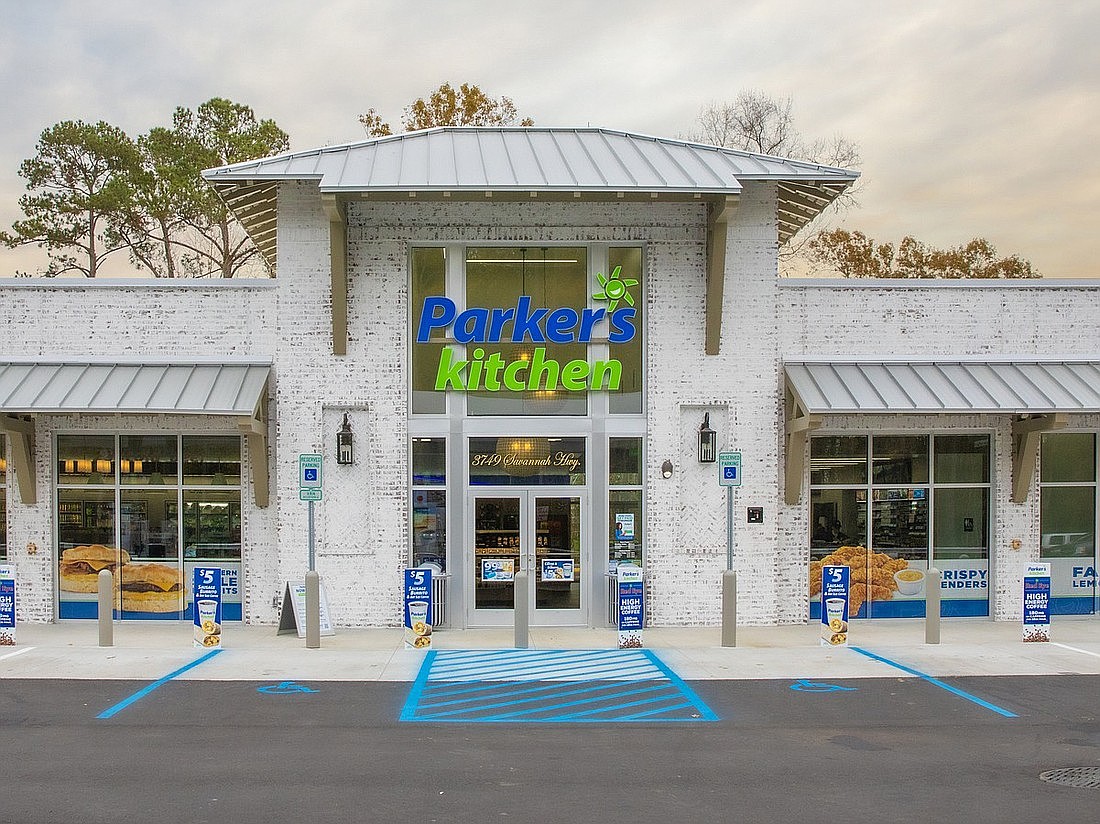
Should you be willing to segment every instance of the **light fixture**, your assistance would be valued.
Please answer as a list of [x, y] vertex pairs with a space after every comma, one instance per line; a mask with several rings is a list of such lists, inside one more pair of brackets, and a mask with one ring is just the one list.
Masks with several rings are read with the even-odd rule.
[[353, 464], [354, 460], [353, 447], [353, 434], [350, 425], [348, 413], [344, 412], [343, 421], [337, 435], [337, 463], [343, 465], [348, 465]]
[[699, 455], [698, 459], [700, 463], [710, 463], [716, 461], [716, 444], [717, 440], [716, 435], [716, 431], [711, 428], [709, 424], [709, 411], [704, 416], [704, 420], [700, 427], [699, 434]]
[[672, 462], [667, 459], [661, 464], [661, 472], [662, 478], [667, 479], [672, 477], [674, 469]]

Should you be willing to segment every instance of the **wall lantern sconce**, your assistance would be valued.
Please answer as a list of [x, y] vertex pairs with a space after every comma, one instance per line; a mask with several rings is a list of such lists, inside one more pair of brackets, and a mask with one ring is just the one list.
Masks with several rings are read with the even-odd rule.
[[353, 447], [353, 437], [347, 413], [344, 413], [343, 421], [340, 429], [337, 434], [337, 463], [343, 465], [348, 465], [353, 464], [354, 460]]
[[709, 463], [716, 462], [717, 446], [717, 433], [709, 426], [709, 411], [704, 416], [704, 420], [699, 431], [699, 455], [698, 459], [700, 463]]
[[674, 468], [672, 462], [666, 459], [661, 466], [661, 472], [662, 478], [666, 479], [666, 480], [672, 477]]

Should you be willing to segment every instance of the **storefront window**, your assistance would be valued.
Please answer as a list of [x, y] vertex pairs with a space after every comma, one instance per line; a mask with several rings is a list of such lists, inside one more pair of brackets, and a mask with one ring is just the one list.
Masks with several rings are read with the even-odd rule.
[[183, 541], [185, 558], [228, 559], [239, 559], [241, 555], [241, 521], [239, 492], [186, 490], [183, 494]]
[[[820, 591], [821, 564], [842, 564], [852, 567], [852, 604], [858, 616], [901, 617], [924, 615], [923, 573], [933, 562], [943, 571], [943, 615], [988, 615], [988, 575], [990, 483], [990, 437], [985, 434], [972, 435], [930, 435], [818, 436], [811, 439], [810, 480], [811, 596]], [[896, 577], [904, 571], [909, 581]], [[811, 602], [811, 614], [819, 607]]]
[[1041, 442], [1040, 477], [1040, 557], [1051, 564], [1052, 611], [1062, 614], [1089, 614], [1097, 611], [1097, 551], [1098, 477], [1095, 433], [1044, 433]]
[[110, 435], [62, 435], [57, 438], [58, 484], [86, 484], [93, 485], [114, 483], [115, 438]]
[[[465, 274], [466, 307], [515, 308], [521, 297], [527, 296], [533, 309], [569, 308], [579, 314], [588, 304], [587, 248], [581, 247], [473, 247], [466, 250]], [[494, 391], [487, 389], [467, 391], [467, 412], [471, 415], [584, 415], [587, 411], [587, 392], [563, 388], [565, 366], [574, 361], [587, 362], [587, 343], [538, 342], [528, 339], [518, 342], [466, 346], [466, 359], [479, 359], [478, 350], [488, 365], [496, 354], [501, 365], [523, 360], [531, 365], [523, 372], [537, 382], [537, 387], [514, 392], [503, 386]], [[501, 340], [510, 341], [515, 321], [509, 319], [500, 325]]]
[[609, 564], [631, 563], [643, 566], [643, 539], [642, 438], [609, 438], [610, 465], [609, 482], [609, 520], [608, 524]]
[[618, 273], [620, 280], [635, 280], [638, 284], [628, 288], [636, 313], [634, 319], [635, 333], [631, 339], [624, 343], [613, 343], [609, 345], [610, 357], [621, 361], [622, 369], [620, 389], [609, 393], [609, 411], [613, 414], [641, 414], [644, 410], [644, 382], [645, 366], [643, 354], [643, 334], [646, 286], [643, 267], [643, 250], [639, 247], [611, 247], [609, 251], [608, 268], [611, 275]]
[[[440, 355], [445, 346], [443, 329], [432, 329], [432, 342], [412, 344], [412, 413], [417, 414], [439, 414], [446, 412], [446, 393], [434, 389]], [[416, 248], [411, 251], [411, 292], [412, 322], [415, 328], [418, 313], [426, 297], [446, 295], [446, 250], [442, 248]]]
[[413, 507], [412, 552], [412, 565], [435, 564], [442, 573], [447, 570], [446, 535], [446, 438], [414, 438], [412, 444]]
[[178, 485], [179, 463], [178, 455], [179, 439], [174, 435], [121, 435], [119, 439], [120, 443], [120, 482], [124, 485]]
[[585, 485], [585, 442], [584, 438], [510, 436], [497, 438], [470, 438], [470, 486], [486, 486]]
[[[239, 435], [58, 435], [57, 535], [59, 555], [59, 613], [61, 618], [94, 618], [98, 611], [98, 573], [107, 568], [115, 578], [115, 610], [121, 618], [186, 618], [189, 613], [189, 581], [194, 567], [216, 562], [222, 569], [223, 618], [236, 621], [242, 617], [239, 580], [241, 561], [241, 443]], [[183, 457], [182, 487], [179, 455]]]
[[240, 438], [236, 436], [183, 436], [183, 484], [188, 485], [221, 486], [239, 486], [241, 477], [241, 445]]

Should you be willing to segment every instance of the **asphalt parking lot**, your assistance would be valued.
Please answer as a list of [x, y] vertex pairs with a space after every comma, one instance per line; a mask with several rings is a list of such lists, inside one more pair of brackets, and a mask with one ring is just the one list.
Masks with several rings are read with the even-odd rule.
[[470, 636], [443, 636], [435, 654], [401, 651], [399, 636], [343, 634], [321, 650], [303, 650], [295, 640], [241, 632], [241, 644], [211, 655], [162, 634], [126, 637], [118, 648], [99, 648], [42, 630], [33, 645], [0, 654], [0, 821], [9, 822], [402, 822], [406, 821], [655, 822], [787, 822], [801, 818], [987, 822], [1088, 820], [1098, 789], [1058, 786], [1038, 779], [1043, 771], [1070, 766], [1100, 771], [1100, 638], [1092, 623], [1079, 625], [1062, 646], [1023, 644], [1005, 627], [976, 625], [969, 636], [935, 648], [913, 641], [910, 626], [865, 632], [860, 649], [824, 650], [811, 644], [808, 628], [747, 639], [744, 649], [719, 649], [706, 640], [643, 651], [610, 651], [603, 635], [539, 638], [533, 651], [469, 648]]

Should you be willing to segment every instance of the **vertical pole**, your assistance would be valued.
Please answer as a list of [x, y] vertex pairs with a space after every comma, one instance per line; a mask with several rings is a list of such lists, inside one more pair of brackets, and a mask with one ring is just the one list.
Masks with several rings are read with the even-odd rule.
[[722, 576], [721, 601], [721, 646], [726, 647], [736, 647], [736, 608], [737, 592], [736, 573], [734, 569], [734, 551], [733, 488], [728, 486], [727, 491], [727, 567]]
[[306, 648], [315, 649], [320, 647], [320, 603], [319, 576], [317, 572], [311, 569], [305, 576], [306, 637]]
[[925, 644], [940, 644], [941, 604], [941, 571], [931, 566], [927, 571], [925, 576], [926, 604]]
[[733, 502], [733, 487], [728, 485], [727, 490], [727, 570], [732, 570], [734, 567], [734, 522], [733, 515], [734, 511]]
[[98, 615], [99, 647], [113, 646], [113, 577], [110, 569], [103, 569], [98, 574], [97, 582], [98, 590]]
[[529, 574], [527, 570], [522, 569], [516, 573], [514, 580], [514, 647], [524, 649], [529, 647]]
[[722, 622], [721, 643], [722, 647], [736, 647], [737, 575], [734, 570], [726, 570], [722, 576]]
[[308, 505], [308, 569], [312, 572], [315, 568], [315, 541], [314, 500], [309, 500]]

